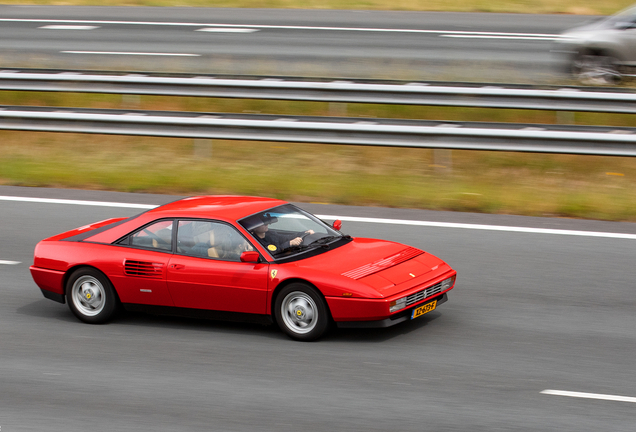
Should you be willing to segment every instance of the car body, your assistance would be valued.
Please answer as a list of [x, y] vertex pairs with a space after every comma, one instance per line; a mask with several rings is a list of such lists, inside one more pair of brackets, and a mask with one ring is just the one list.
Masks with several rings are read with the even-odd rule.
[[570, 29], [560, 35], [555, 44], [553, 51], [565, 56], [568, 70], [578, 80], [585, 84], [605, 85], [617, 83], [625, 76], [632, 76], [636, 67], [636, 6], [632, 6], [612, 16]]
[[456, 272], [442, 260], [419, 249], [390, 241], [346, 236], [339, 232], [340, 220], [331, 226], [314, 216], [284, 201], [268, 198], [233, 196], [201, 196], [184, 199], [158, 207], [130, 218], [111, 219], [84, 226], [43, 240], [35, 247], [32, 276], [46, 298], [69, 304], [70, 309], [80, 320], [90, 323], [108, 322], [120, 304], [127, 310], [145, 310], [162, 314], [179, 314], [235, 320], [275, 321], [290, 337], [300, 340], [313, 340], [322, 336], [332, 322], [341, 327], [386, 327], [425, 314], [447, 300], [447, 292], [454, 287]]

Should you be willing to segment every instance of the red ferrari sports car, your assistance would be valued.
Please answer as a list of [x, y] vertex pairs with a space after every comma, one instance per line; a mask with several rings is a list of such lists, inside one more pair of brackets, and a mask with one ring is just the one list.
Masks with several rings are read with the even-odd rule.
[[302, 209], [281, 200], [255, 197], [221, 196], [203, 196], [183, 199], [128, 218], [111, 219], [78, 228], [41, 241], [36, 246], [31, 274], [45, 297], [68, 305], [79, 319], [88, 323], [103, 323], [109, 320], [120, 305], [129, 310], [144, 310], [161, 314], [172, 314], [235, 320], [275, 321], [286, 334], [297, 340], [314, 340], [323, 335], [332, 321], [340, 327], [387, 327], [428, 313], [447, 300], [447, 292], [454, 287], [456, 272], [442, 260], [419, 249], [394, 242], [342, 235], [340, 220], [331, 226]]

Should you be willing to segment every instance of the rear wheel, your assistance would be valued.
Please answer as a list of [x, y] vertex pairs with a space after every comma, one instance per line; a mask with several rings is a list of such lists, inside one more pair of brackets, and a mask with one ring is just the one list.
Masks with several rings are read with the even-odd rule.
[[583, 84], [592, 85], [614, 85], [619, 83], [622, 77], [618, 67], [618, 62], [616, 58], [602, 54], [582, 54], [574, 61], [573, 68], [573, 73], [576, 79]]
[[99, 324], [107, 322], [114, 314], [116, 309], [117, 299], [113, 287], [108, 279], [104, 274], [93, 268], [81, 268], [74, 271], [69, 278], [66, 285], [66, 295], [69, 306], [74, 315], [82, 321], [93, 324]]
[[281, 329], [289, 336], [294, 339], [302, 341], [310, 341], [315, 340], [322, 336], [328, 328], [330, 318], [327, 306], [321, 294], [314, 288], [308, 285], [301, 283], [293, 283], [283, 288], [276, 298], [275, 307], [275, 315], [277, 323]]

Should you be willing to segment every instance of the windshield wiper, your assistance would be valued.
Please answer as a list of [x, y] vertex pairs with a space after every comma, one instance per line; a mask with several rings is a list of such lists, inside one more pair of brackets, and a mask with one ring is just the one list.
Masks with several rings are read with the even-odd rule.
[[332, 236], [328, 236], [322, 237], [314, 241], [307, 246], [316, 245], [327, 245], [327, 243], [333, 240], [342, 238], [342, 236], [336, 235]]

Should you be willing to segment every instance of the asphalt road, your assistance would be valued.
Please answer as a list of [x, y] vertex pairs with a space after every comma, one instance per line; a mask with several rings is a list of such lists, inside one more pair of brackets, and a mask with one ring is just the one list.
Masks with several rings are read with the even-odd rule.
[[334, 77], [457, 80], [528, 82], [554, 81], [559, 58], [550, 53], [552, 38], [564, 30], [591, 18], [582, 16], [460, 13], [243, 9], [189, 8], [78, 7], [62, 6], [4, 6], [0, 7], [0, 59], [3, 67], [26, 67], [171, 71], [203, 73], [318, 76]]
[[[336, 330], [317, 343], [298, 343], [287, 338], [275, 327], [126, 314], [107, 325], [93, 326], [77, 322], [66, 306], [44, 299], [31, 279], [28, 269], [37, 240], [96, 220], [138, 213], [137, 209], [6, 201], [0, 199], [0, 366], [0, 425], [2, 431], [191, 431], [286, 431], [390, 431], [634, 431], [635, 403], [541, 394], [546, 389], [636, 397], [633, 367], [636, 356], [636, 302], [634, 294], [636, 239], [626, 239], [357, 222], [345, 222], [343, 231], [354, 236], [369, 236], [404, 242], [438, 255], [458, 270], [458, 281], [446, 304], [422, 318], [383, 330]], [[303, 207], [320, 214], [600, 232], [636, 233], [635, 224], [466, 214], [308, 204]], [[172, 201], [172, 196], [0, 187], [0, 195], [27, 196], [152, 204]]]

